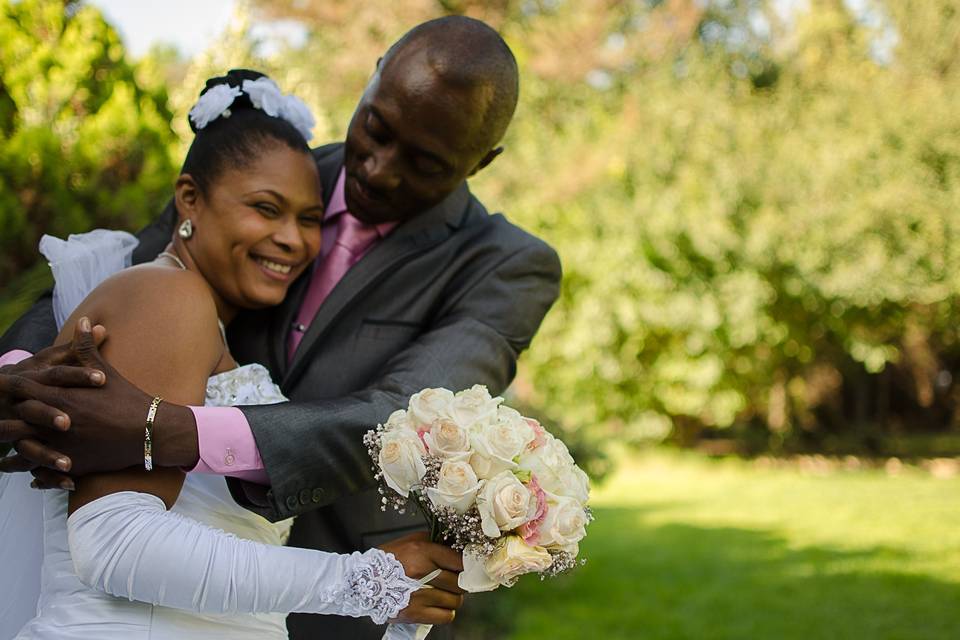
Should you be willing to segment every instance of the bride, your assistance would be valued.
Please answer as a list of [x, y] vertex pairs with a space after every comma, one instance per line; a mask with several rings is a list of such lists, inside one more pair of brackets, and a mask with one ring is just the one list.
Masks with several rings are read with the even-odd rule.
[[342, 555], [282, 546], [291, 521], [273, 524], [235, 504], [223, 478], [152, 467], [151, 422], [165, 400], [182, 405], [251, 405], [286, 401], [263, 367], [256, 364], [237, 366], [224, 339], [224, 328], [239, 310], [280, 304], [290, 284], [312, 264], [320, 249], [323, 207], [319, 177], [307, 143], [312, 120], [305, 106], [293, 96], [282, 96], [273, 81], [256, 72], [238, 71], [209, 81], [189, 119], [196, 134], [176, 184], [175, 204], [181, 222], [171, 243], [155, 262], [126, 269], [98, 282], [116, 268], [105, 266], [128, 253], [136, 241], [125, 233], [100, 231], [63, 242], [47, 238], [41, 247], [58, 274], [54, 305], [61, 331], [57, 343], [70, 342], [77, 324], [86, 331], [92, 322], [111, 327], [101, 353], [125, 377], [155, 397], [145, 421], [144, 467], [81, 477], [74, 492], [48, 491], [43, 493], [44, 557], [38, 614], [19, 633], [18, 639], [58, 639], [286, 638], [285, 615], [291, 611], [370, 617], [379, 624], [396, 617], [415, 598], [424, 599], [417, 615], [405, 614], [407, 622], [439, 623], [452, 618], [435, 616], [438, 609], [456, 609], [461, 600], [440, 590], [420, 590], [422, 575], [410, 576], [390, 550], [396, 541], [360, 554]]

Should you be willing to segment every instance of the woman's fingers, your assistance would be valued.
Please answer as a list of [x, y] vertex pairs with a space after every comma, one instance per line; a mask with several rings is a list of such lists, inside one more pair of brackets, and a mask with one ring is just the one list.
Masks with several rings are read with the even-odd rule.
[[36, 437], [36, 430], [24, 421], [17, 419], [7, 419], [5, 420], [0, 420], [0, 443], [13, 443], [24, 438]]
[[73, 479], [68, 476], [44, 467], [39, 467], [30, 471], [34, 477], [33, 486], [39, 489], [62, 489], [70, 491], [74, 490], [75, 486]]
[[423, 624], [446, 624], [451, 623], [455, 615], [455, 610], [463, 605], [463, 596], [436, 589], [422, 589], [411, 594], [409, 606], [400, 613], [398, 620], [404, 622], [413, 622]]
[[0, 473], [14, 473], [25, 472], [33, 470], [35, 466], [34, 463], [19, 455], [12, 455], [0, 459]]
[[430, 585], [438, 589], [455, 594], [463, 594], [464, 590], [459, 587], [458, 582], [458, 578], [459, 574], [448, 570], [442, 570], [438, 576], [429, 582]]
[[71, 467], [71, 462], [68, 457], [48, 447], [39, 441], [32, 439], [24, 439], [17, 442], [14, 447], [18, 454], [36, 465], [65, 472], [69, 471]]
[[67, 430], [71, 424], [68, 415], [57, 409], [37, 400], [26, 400], [16, 405], [16, 411], [22, 420], [33, 425], [44, 427], [51, 427], [61, 430]]

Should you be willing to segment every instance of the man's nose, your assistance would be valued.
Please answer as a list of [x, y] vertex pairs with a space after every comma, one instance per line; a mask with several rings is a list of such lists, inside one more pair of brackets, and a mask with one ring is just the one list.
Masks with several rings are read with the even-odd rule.
[[364, 162], [364, 168], [366, 176], [366, 181], [371, 188], [381, 191], [389, 191], [398, 187], [401, 181], [396, 151], [392, 149], [384, 149], [369, 155]]

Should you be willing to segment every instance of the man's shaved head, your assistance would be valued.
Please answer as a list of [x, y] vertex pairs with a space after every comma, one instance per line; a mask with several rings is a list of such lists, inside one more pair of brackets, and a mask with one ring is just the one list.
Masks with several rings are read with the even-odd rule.
[[493, 28], [481, 21], [463, 16], [448, 16], [424, 22], [410, 30], [387, 51], [381, 62], [381, 73], [388, 73], [395, 63], [409, 75], [411, 66], [419, 64], [430, 70], [435, 79], [451, 89], [457, 89], [470, 95], [476, 130], [469, 132], [477, 145], [490, 149], [502, 138], [515, 111], [519, 92], [519, 74], [515, 57], [503, 39]]
[[482, 22], [459, 15], [429, 21], [410, 30], [380, 59], [351, 120], [344, 146], [345, 197], [351, 213], [364, 222], [375, 224], [407, 220], [435, 206], [464, 184], [465, 180], [490, 164], [503, 150], [499, 144], [513, 115], [518, 99], [518, 69], [513, 54], [496, 31]]

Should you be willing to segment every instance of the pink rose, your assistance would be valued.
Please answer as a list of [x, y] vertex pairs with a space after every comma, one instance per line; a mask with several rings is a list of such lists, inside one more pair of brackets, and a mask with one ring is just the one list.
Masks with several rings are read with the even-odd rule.
[[539, 535], [539, 529], [540, 525], [545, 518], [548, 510], [546, 494], [539, 484], [535, 475], [531, 475], [531, 479], [526, 485], [527, 489], [535, 496], [537, 503], [536, 511], [532, 519], [519, 527], [517, 531], [524, 541], [531, 545], [535, 545]]
[[527, 445], [526, 449], [529, 451], [536, 449], [546, 443], [546, 431], [538, 421], [534, 419], [524, 417], [523, 419], [533, 431], [534, 435], [534, 439]]

